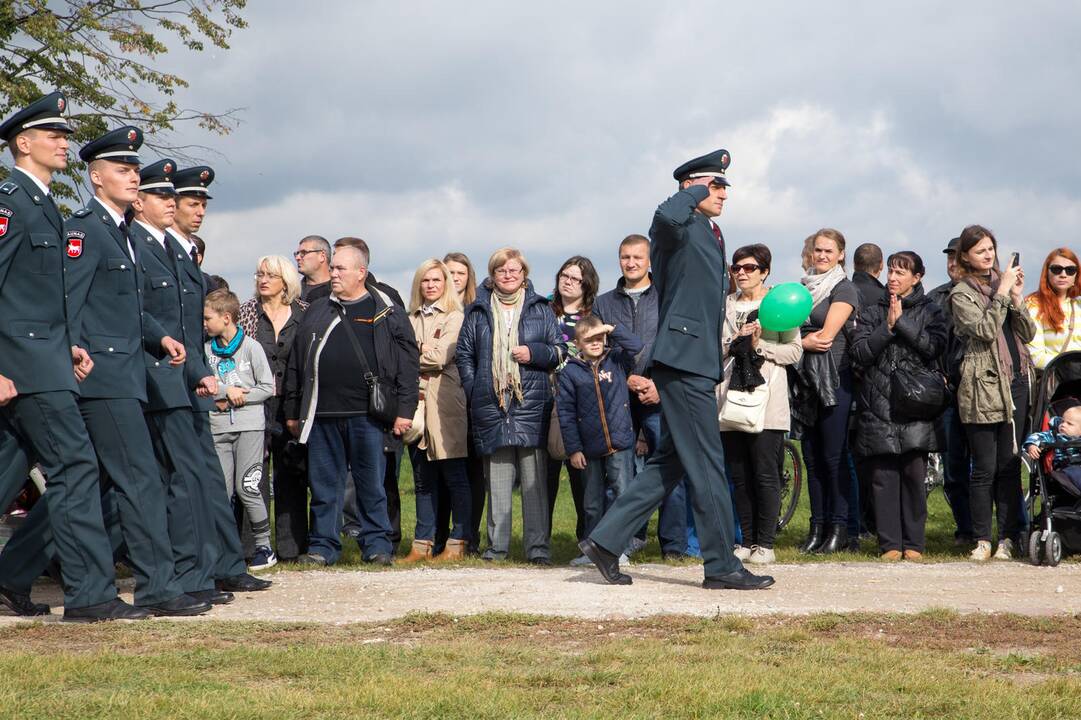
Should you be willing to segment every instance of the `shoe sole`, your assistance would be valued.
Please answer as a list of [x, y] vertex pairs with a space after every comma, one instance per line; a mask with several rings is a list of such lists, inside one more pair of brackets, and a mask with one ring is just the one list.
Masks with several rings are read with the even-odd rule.
[[180, 611], [166, 611], [148, 610], [154, 617], [176, 617], [195, 616], [204, 614], [208, 612], [212, 609], [213, 604], [209, 604], [212, 606], [204, 609], [200, 608], [187, 609]]
[[263, 570], [273, 567], [278, 564], [277, 559], [273, 559], [262, 565], [252, 565], [248, 566], [248, 572]]
[[134, 618], [90, 618], [62, 616], [61, 621], [66, 623], [89, 624], [105, 622], [138, 622], [148, 620], [155, 616], [152, 614], [144, 617]]
[[725, 583], [707, 583], [707, 581], [703, 581], [702, 588], [709, 590], [738, 590], [742, 591], [751, 590], [761, 590], [769, 588], [775, 584], [775, 580], [771, 579], [768, 583], [754, 586], [738, 585], [732, 585]]

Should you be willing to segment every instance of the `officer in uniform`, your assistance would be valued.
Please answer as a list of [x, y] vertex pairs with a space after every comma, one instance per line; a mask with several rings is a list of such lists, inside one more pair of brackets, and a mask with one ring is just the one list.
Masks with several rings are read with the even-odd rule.
[[[172, 541], [178, 578], [186, 594], [216, 604], [232, 602], [233, 594], [216, 591], [212, 574], [216, 553], [201, 491], [204, 466], [199, 454], [192, 450], [200, 445], [192, 420], [191, 405], [185, 366], [176, 366], [153, 354], [147, 352], [147, 401], [145, 417], [161, 473], [166, 478], [169, 533]], [[144, 311], [160, 325], [164, 334], [174, 338], [183, 338], [182, 299], [175, 254], [167, 249], [165, 230], [172, 222], [175, 209], [175, 191], [171, 181], [176, 162], [165, 158], [140, 170], [139, 194], [133, 204], [134, 218], [130, 225], [129, 237], [139, 260]], [[185, 350], [185, 365], [192, 360]]]
[[717, 429], [715, 387], [722, 377], [721, 337], [725, 313], [725, 283], [726, 267], [723, 237], [711, 218], [720, 215], [729, 184], [724, 174], [731, 160], [728, 151], [721, 149], [685, 163], [673, 172], [680, 190], [658, 207], [650, 230], [653, 282], [659, 297], [658, 336], [652, 350], [649, 369], [661, 398], [662, 421], [659, 445], [644, 469], [620, 496], [588, 538], [580, 542], [580, 550], [592, 560], [609, 584], [631, 584], [631, 578], [619, 571], [618, 554], [685, 473], [692, 488], [693, 509], [705, 567], [705, 589], [760, 589], [773, 584], [772, 577], [752, 575], [733, 555], [734, 538], [733, 515], [724, 466], [723, 449]]
[[77, 378], [83, 379], [94, 365], [85, 350], [77, 346], [69, 334], [62, 255], [65, 246], [61, 216], [48, 191], [53, 172], [66, 168], [70, 127], [63, 115], [67, 103], [62, 93], [54, 92], [28, 106], [0, 124], [0, 134], [15, 156], [15, 168], [8, 181], [0, 185], [0, 373], [14, 381], [18, 395], [2, 409], [12, 429], [42, 465], [49, 482], [45, 496], [62, 573], [65, 599], [64, 620], [87, 622], [112, 619], [139, 619], [151, 616], [150, 611], [124, 603], [117, 597], [112, 553], [102, 518], [97, 461], [77, 404]]

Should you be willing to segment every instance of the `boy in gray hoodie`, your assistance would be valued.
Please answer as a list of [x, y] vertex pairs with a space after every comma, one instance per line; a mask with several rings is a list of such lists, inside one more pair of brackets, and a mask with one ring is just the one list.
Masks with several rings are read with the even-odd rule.
[[207, 294], [204, 306], [204, 324], [209, 340], [206, 344], [206, 354], [219, 386], [215, 410], [210, 412], [210, 422], [215, 448], [222, 466], [230, 499], [238, 495], [250, 522], [256, 546], [249, 570], [267, 569], [278, 561], [271, 548], [268, 512], [260, 491], [263, 464], [265, 420], [263, 402], [274, 394], [274, 379], [263, 349], [255, 339], [246, 336], [238, 325], [239, 303], [237, 296], [228, 290], [220, 289]]

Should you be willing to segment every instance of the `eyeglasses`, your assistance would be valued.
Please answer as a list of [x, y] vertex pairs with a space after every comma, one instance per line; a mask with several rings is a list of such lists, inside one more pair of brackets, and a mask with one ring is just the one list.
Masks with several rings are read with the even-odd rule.
[[315, 250], [310, 250], [304, 249], [302, 250], [298, 250], [293, 253], [294, 258], [303, 259], [308, 254], [321, 252], [325, 251], [317, 249]]
[[564, 272], [559, 274], [559, 279], [567, 282], [573, 285], [581, 285], [583, 281], [583, 278], [574, 277]]
[[1074, 265], [1068, 266], [1053, 264], [1048, 269], [1050, 274], [1055, 275], [1065, 275], [1069, 277], [1073, 277], [1077, 275], [1078, 271], [1078, 267]]
[[493, 274], [505, 277], [513, 277], [522, 274], [523, 270], [522, 268], [504, 268], [496, 268]]
[[748, 274], [759, 271], [761, 270], [761, 266], [753, 263], [746, 263], [742, 264], [734, 264], [730, 266], [731, 274], [737, 274], [742, 271]]
[[258, 280], [269, 279], [282, 279], [282, 275], [278, 274], [261, 271], [254, 273], [254, 278]]

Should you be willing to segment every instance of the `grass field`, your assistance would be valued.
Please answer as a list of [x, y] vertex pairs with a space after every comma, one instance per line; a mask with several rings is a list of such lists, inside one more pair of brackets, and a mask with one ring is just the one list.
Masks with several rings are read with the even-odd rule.
[[[805, 478], [799, 506], [793, 519], [777, 539], [776, 550], [778, 562], [793, 562], [808, 563], [830, 561], [878, 561], [877, 543], [873, 540], [863, 540], [860, 553], [844, 553], [832, 556], [801, 555], [795, 549], [807, 534], [809, 511]], [[927, 527], [927, 561], [948, 561], [966, 558], [971, 548], [955, 546], [953, 533], [955, 528], [951, 512], [940, 489], [936, 489], [929, 498]], [[554, 517], [551, 548], [552, 561], [557, 564], [565, 564], [578, 555], [575, 527], [576, 518], [566, 473], [564, 469]], [[402, 532], [401, 553], [407, 552], [412, 541], [415, 518], [415, 501], [411, 469], [407, 458], [403, 458], [399, 486], [401, 493], [402, 515]], [[656, 535], [656, 512], [650, 524], [648, 546], [635, 556], [634, 560], [644, 562], [661, 562], [661, 552]], [[522, 561], [520, 503], [516, 497], [511, 561]], [[352, 569], [367, 566], [360, 562], [360, 555], [355, 542], [346, 540], [343, 544], [344, 552], [341, 567]], [[467, 564], [482, 564], [481, 560], [469, 560]], [[298, 569], [295, 565], [289, 564], [281, 569]], [[482, 522], [482, 548], [484, 526]]]
[[424, 614], [388, 624], [335, 627], [273, 624], [169, 623], [100, 626], [24, 625], [0, 629], [0, 716], [25, 719], [151, 718], [526, 718], [530, 717], [607, 718], [1077, 718], [1081, 713], [1081, 622], [1078, 618], [1028, 619], [1010, 616], [961, 616], [941, 611], [906, 617], [871, 615], [748, 620], [733, 616], [707, 620], [676, 617], [630, 622], [564, 621], [502, 614], [458, 619]]

